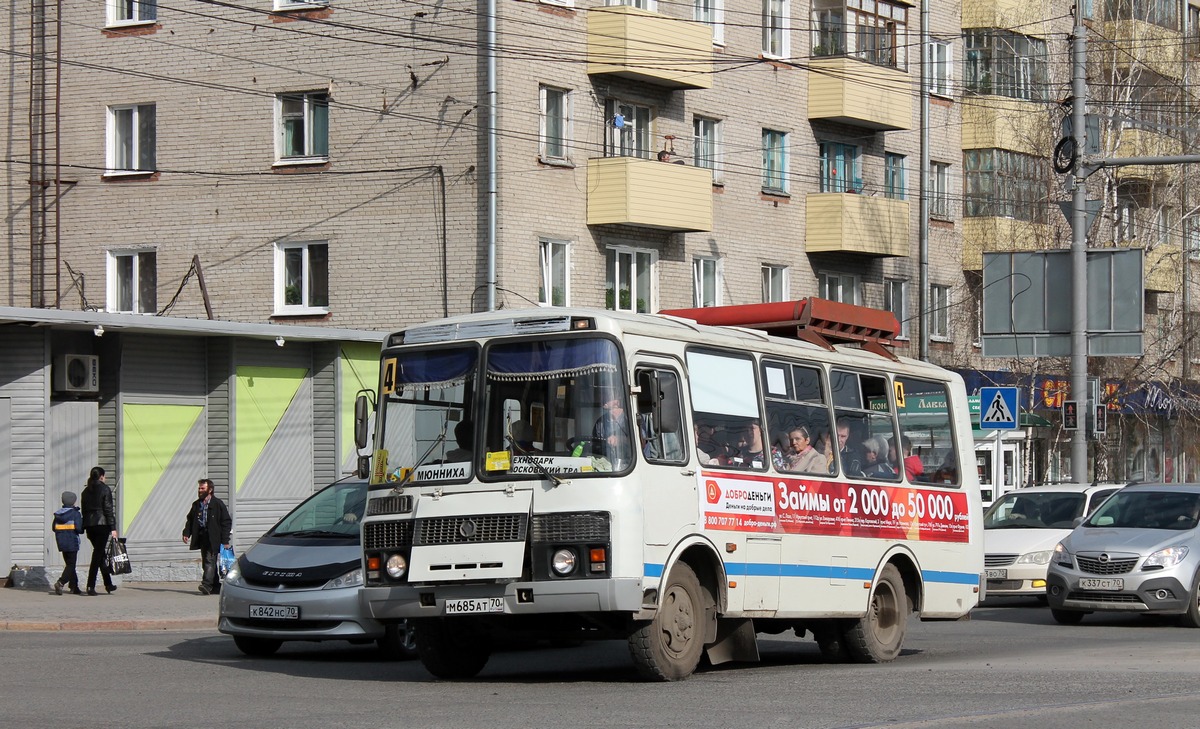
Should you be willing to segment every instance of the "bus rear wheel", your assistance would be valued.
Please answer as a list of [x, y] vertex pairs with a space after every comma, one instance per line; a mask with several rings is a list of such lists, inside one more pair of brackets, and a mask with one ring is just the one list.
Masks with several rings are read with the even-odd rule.
[[867, 613], [864, 617], [853, 622], [845, 634], [846, 647], [852, 659], [861, 663], [876, 663], [894, 660], [901, 650], [910, 614], [910, 604], [901, 575], [894, 565], [888, 564], [883, 569], [873, 591]]
[[452, 623], [440, 618], [408, 621], [415, 639], [417, 653], [424, 667], [435, 677], [454, 680], [474, 677], [484, 668], [490, 657], [491, 649], [485, 635], [466, 619]]
[[673, 681], [685, 679], [694, 672], [702, 656], [706, 631], [705, 621], [706, 607], [703, 590], [694, 572], [687, 564], [680, 562], [672, 569], [664, 586], [661, 604], [652, 621], [638, 625], [627, 641], [638, 673], [644, 678], [657, 681]]

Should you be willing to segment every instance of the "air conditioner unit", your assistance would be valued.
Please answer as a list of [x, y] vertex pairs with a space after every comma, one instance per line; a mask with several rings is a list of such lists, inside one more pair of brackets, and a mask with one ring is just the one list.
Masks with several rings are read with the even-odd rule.
[[56, 357], [53, 369], [53, 384], [55, 392], [80, 393], [97, 393], [99, 389], [99, 359], [97, 355], [75, 354], [67, 354]]

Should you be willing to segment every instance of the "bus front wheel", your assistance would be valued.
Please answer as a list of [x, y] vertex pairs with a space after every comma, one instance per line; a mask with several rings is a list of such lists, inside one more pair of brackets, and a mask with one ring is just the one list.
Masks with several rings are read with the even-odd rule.
[[657, 681], [673, 681], [685, 679], [694, 672], [702, 656], [706, 632], [704, 592], [694, 572], [687, 564], [680, 562], [671, 571], [664, 585], [661, 603], [653, 620], [638, 626], [629, 637], [628, 642], [631, 654], [638, 672], [644, 678]]
[[846, 632], [846, 647], [852, 659], [861, 663], [875, 663], [891, 661], [899, 655], [910, 615], [910, 604], [901, 575], [894, 565], [888, 564], [883, 568], [871, 598], [867, 613], [863, 618], [855, 621]]
[[466, 620], [456, 621], [453, 625], [439, 618], [408, 621], [415, 639], [417, 653], [424, 666], [433, 676], [444, 679], [464, 679], [474, 677], [484, 668], [490, 657], [491, 649], [485, 635]]

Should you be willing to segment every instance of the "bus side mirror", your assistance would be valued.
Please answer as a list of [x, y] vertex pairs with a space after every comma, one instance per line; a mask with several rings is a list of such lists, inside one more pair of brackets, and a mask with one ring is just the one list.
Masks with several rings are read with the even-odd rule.
[[367, 446], [369, 434], [368, 431], [369, 403], [366, 394], [359, 394], [356, 398], [355, 402], [354, 417], [354, 440], [356, 449], [361, 450]]
[[371, 475], [371, 457], [367, 455], [360, 455], [357, 460], [355, 474], [359, 479], [368, 479]]

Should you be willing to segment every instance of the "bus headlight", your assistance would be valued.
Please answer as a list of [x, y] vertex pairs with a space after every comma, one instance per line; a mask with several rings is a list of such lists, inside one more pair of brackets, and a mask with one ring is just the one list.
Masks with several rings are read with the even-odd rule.
[[396, 580], [400, 579], [406, 574], [407, 568], [407, 562], [405, 558], [402, 554], [393, 554], [388, 557], [386, 564], [386, 571], [389, 577]]
[[567, 548], [561, 548], [554, 553], [551, 564], [554, 572], [560, 576], [566, 576], [571, 574], [575, 569], [577, 564], [578, 558], [574, 550]]

